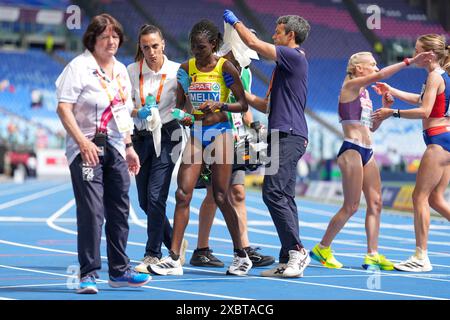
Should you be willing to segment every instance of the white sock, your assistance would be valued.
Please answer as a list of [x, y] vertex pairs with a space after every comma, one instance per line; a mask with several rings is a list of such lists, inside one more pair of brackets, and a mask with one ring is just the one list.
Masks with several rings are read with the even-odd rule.
[[422, 260], [426, 258], [427, 256], [427, 250], [424, 250], [419, 247], [416, 247], [416, 250], [415, 255], [418, 259]]

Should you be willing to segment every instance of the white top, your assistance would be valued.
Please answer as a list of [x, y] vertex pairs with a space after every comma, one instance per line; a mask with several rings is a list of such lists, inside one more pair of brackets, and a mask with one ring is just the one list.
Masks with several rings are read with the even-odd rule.
[[[77, 123], [82, 132], [88, 139], [92, 140], [99, 125], [102, 114], [111, 102], [107, 92], [102, 86], [97, 71], [105, 77], [108, 92], [113, 97], [120, 98], [119, 91], [119, 81], [126, 100], [125, 104], [130, 113], [133, 109], [133, 105], [131, 97], [131, 83], [125, 66], [114, 58], [114, 64], [113, 71], [114, 79], [109, 79], [102, 71], [90, 50], [86, 50], [76, 57], [67, 65], [59, 76], [55, 83], [57, 88], [56, 93], [58, 102], [70, 103], [74, 105], [73, 112]], [[125, 158], [126, 155], [124, 141], [125, 135], [119, 132], [114, 117], [107, 124], [108, 142]], [[73, 138], [68, 134], [66, 137], [66, 155], [70, 164], [80, 152], [79, 147]]]
[[[161, 69], [157, 72], [155, 72], [149, 68], [145, 60], [142, 67], [142, 71], [144, 79], [143, 84], [143, 94], [144, 100], [150, 92], [156, 99], [161, 83], [162, 75], [166, 73], [166, 80], [162, 83], [163, 87], [158, 107], [161, 119], [163, 124], [166, 124], [174, 119], [171, 114], [171, 109], [176, 108], [177, 76], [177, 72], [181, 64], [171, 61], [164, 55], [164, 61]], [[141, 108], [140, 87], [139, 80], [140, 66], [140, 62], [131, 63], [127, 68], [132, 86], [132, 97], [136, 108]], [[146, 128], [143, 120], [136, 118], [132, 118], [138, 130], [143, 130]]]

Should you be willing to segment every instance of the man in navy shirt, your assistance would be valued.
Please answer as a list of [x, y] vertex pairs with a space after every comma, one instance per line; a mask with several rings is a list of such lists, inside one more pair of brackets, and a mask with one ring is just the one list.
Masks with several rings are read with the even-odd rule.
[[260, 40], [229, 10], [224, 10], [224, 21], [234, 27], [242, 40], [247, 46], [266, 58], [276, 62], [276, 66], [273, 72], [267, 96], [263, 99], [250, 94], [246, 95], [250, 105], [263, 112], [269, 112], [269, 124], [270, 136], [269, 153], [271, 157], [271, 167], [277, 167], [276, 173], [266, 169], [263, 187], [263, 199], [269, 210], [278, 233], [281, 244], [279, 259], [279, 264], [276, 268], [262, 272], [261, 276], [280, 277], [301, 277], [310, 260], [309, 255], [302, 245], [299, 235], [299, 225], [297, 208], [295, 200], [296, 165], [305, 152], [308, 141], [308, 130], [304, 112], [306, 105], [308, 69], [308, 63], [300, 46], [306, 39], [309, 33], [310, 27], [307, 21], [301, 17], [294, 15], [283, 16], [278, 19], [273, 39], [275, 45]]

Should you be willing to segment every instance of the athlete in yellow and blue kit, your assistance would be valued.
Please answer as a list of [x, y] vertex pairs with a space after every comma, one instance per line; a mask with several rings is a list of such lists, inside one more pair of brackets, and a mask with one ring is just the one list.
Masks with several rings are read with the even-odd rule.
[[[212, 174], [212, 182], [215, 201], [222, 212], [233, 242], [234, 256], [232, 263], [228, 269], [226, 274], [235, 275], [246, 275], [253, 265], [242, 245], [237, 212], [232, 206], [227, 194], [232, 172], [232, 165], [234, 153], [232, 132], [228, 117], [228, 112], [246, 112], [248, 108], [242, 83], [238, 72], [232, 63], [215, 55], [222, 42], [222, 37], [217, 27], [210, 20], [202, 20], [193, 26], [189, 37], [194, 58], [182, 64], [178, 72], [178, 87], [177, 108], [185, 108], [195, 116], [195, 124], [191, 129], [191, 136], [185, 148], [177, 179], [176, 203], [173, 228], [172, 245], [168, 257], [162, 259], [160, 263], [149, 266], [152, 272], [161, 275], [182, 275], [183, 271], [179, 257], [181, 245], [185, 230], [189, 220], [189, 209], [193, 191], [205, 161], [206, 153], [211, 154], [211, 158], [209, 162]], [[235, 103], [226, 103], [231, 90], [236, 99]], [[181, 121], [185, 125], [192, 125], [190, 118], [186, 118]]]

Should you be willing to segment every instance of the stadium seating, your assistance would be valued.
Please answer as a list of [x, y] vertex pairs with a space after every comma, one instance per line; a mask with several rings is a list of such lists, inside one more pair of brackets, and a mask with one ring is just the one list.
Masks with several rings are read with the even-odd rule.
[[71, 1], [69, 0], [2, 0], [1, 3], [2, 5], [11, 6], [30, 7], [34, 7], [46, 9], [64, 9], [71, 5]]

